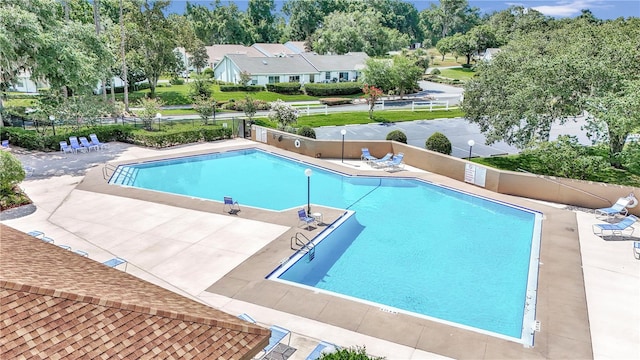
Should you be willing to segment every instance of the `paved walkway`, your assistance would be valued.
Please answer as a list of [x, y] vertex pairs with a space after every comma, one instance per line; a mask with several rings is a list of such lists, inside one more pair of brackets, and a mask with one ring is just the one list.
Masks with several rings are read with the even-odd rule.
[[[407, 339], [392, 341], [351, 330], [248, 301], [206, 290], [273, 241], [286, 235], [295, 224], [286, 222], [297, 220], [292, 216], [272, 217], [257, 210], [243, 209], [243, 216], [231, 216], [221, 213], [219, 203], [176, 198], [156, 199], [105, 193], [99, 187], [103, 165], [107, 161], [130, 161], [144, 158], [172, 156], [194, 152], [218, 151], [255, 144], [245, 140], [236, 139], [160, 150], [142, 148], [113, 142], [108, 151], [73, 155], [15, 152], [21, 160], [36, 170], [22, 185], [37, 206], [37, 211], [25, 217], [2, 221], [7, 225], [26, 232], [36, 229], [41, 230], [61, 244], [89, 252], [91, 258], [100, 262], [118, 255], [131, 261], [127, 271], [146, 280], [231, 313], [249, 313], [263, 325], [278, 324], [294, 331], [291, 343], [297, 350], [290, 359], [304, 359], [319, 340], [331, 341], [343, 346], [366, 345], [368, 353], [393, 359], [426, 359], [443, 357], [411, 346], [401, 345]], [[534, 357], [553, 358], [574, 358], [623, 359], [640, 358], [640, 263], [633, 258], [631, 241], [605, 241], [592, 234], [591, 225], [597, 222], [592, 213], [563, 211], [562, 207], [515, 199], [533, 207], [540, 206], [548, 210], [545, 215], [555, 219], [568, 217], [576, 219], [561, 224], [553, 231], [545, 224], [546, 230], [557, 235], [552, 244], [560, 247], [573, 236], [579, 236], [580, 263], [554, 258], [554, 253], [561, 254], [560, 248], [544, 255], [540, 270], [548, 280], [564, 286], [546, 287], [550, 297], [567, 292], [570, 287], [585, 295], [570, 302], [539, 304], [548, 308], [544, 312], [564, 321], [543, 319], [535, 350], [547, 349], [547, 353], [539, 353]], [[455, 341], [460, 332], [445, 329], [425, 339], [430, 347], [435, 339], [452, 348], [445, 350], [455, 358], [501, 358], [514, 357], [516, 353], [497, 350], [494, 343], [486, 343], [478, 353], [480, 343]], [[591, 339], [592, 349], [585, 351], [558, 348], [548, 344], [571, 343], [571, 336], [586, 333]], [[588, 308], [588, 322], [586, 327], [565, 326], [564, 317], [570, 320], [585, 316], [570, 305], [586, 301]], [[482, 189], [431, 174], [412, 172], [416, 176], [427, 176], [439, 183], [484, 193]], [[568, 273], [584, 278], [584, 285], [569, 282]], [[327, 166], [342, 166], [339, 161], [327, 161]], [[522, 352], [522, 346], [516, 344], [510, 351]], [[357, 165], [359, 161], [347, 160], [346, 167]], [[229, 239], [234, 241], [221, 242], [211, 239]], [[553, 249], [543, 244], [542, 252]]]

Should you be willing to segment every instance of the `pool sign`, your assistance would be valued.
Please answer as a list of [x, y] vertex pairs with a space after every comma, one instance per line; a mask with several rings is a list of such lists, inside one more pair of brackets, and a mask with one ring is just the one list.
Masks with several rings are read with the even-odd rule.
[[464, 181], [470, 183], [474, 184], [478, 186], [485, 187], [486, 173], [486, 168], [477, 166], [473, 164], [465, 164], [465, 170]]

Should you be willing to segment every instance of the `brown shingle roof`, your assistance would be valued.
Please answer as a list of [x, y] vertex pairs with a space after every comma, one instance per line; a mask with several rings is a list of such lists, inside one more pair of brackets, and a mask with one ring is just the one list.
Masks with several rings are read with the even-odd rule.
[[34, 238], [0, 223], [0, 354], [9, 358], [32, 357], [52, 358], [83, 357], [95, 359], [104, 358], [137, 358], [250, 359], [268, 344], [270, 330], [242, 321], [236, 317], [184, 297], [120, 271]]

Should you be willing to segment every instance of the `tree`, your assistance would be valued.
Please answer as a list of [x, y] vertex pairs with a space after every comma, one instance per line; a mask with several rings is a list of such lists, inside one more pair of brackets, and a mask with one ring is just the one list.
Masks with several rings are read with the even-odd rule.
[[321, 24], [325, 16], [335, 11], [345, 11], [349, 2], [345, 0], [289, 0], [284, 3], [282, 9], [283, 13], [289, 18], [288, 27], [288, 37], [292, 40], [310, 41], [312, 35]]
[[557, 24], [554, 28], [532, 31], [516, 38], [503, 48], [500, 56], [487, 63], [481, 63], [476, 76], [465, 84], [465, 96], [463, 108], [469, 121], [478, 125], [489, 143], [503, 141], [521, 148], [531, 147], [538, 142], [548, 140], [551, 125], [556, 122], [561, 124], [586, 111], [590, 114], [588, 131], [599, 140], [606, 141], [610, 151], [610, 161], [613, 166], [621, 166], [617, 158], [624, 140], [631, 129], [640, 127], [637, 93], [640, 89], [640, 50], [636, 41], [640, 36], [640, 18], [629, 18], [594, 24], [580, 19]]
[[480, 18], [479, 13], [479, 9], [475, 8], [470, 8], [467, 0], [440, 0], [440, 5], [430, 4], [430, 8], [423, 10], [424, 16], [429, 22], [432, 28], [437, 32], [439, 36], [437, 40], [441, 39], [456, 33], [464, 33], [479, 22]]
[[221, 6], [221, 0], [215, 0], [213, 12], [211, 14], [211, 20], [213, 23], [213, 32], [210, 34], [213, 44], [238, 44], [251, 45], [252, 39], [249, 22], [245, 13], [240, 11], [234, 3], [230, 2], [228, 6]]
[[439, 40], [436, 45], [436, 48], [441, 55], [442, 55], [442, 61], [446, 60], [445, 59], [445, 55], [450, 52], [452, 51], [453, 47], [452, 40], [451, 42], [452, 37], [447, 37]]
[[24, 180], [25, 176], [25, 172], [20, 161], [9, 152], [7, 151], [0, 151], [0, 169], [3, 169], [0, 172], [0, 193], [3, 197], [7, 196], [13, 192], [14, 187]]
[[319, 53], [326, 53], [343, 54], [355, 51], [364, 51], [370, 56], [381, 56], [393, 50], [397, 50], [409, 46], [409, 39], [407, 35], [400, 33], [396, 30], [387, 28], [381, 25], [382, 15], [371, 8], [363, 12], [348, 13], [344, 12], [334, 12], [324, 18], [323, 26], [313, 34], [313, 49]]
[[251, 124], [253, 116], [257, 113], [258, 107], [257, 103], [252, 97], [247, 94], [242, 105], [242, 109], [247, 117]]
[[207, 98], [211, 97], [213, 91], [211, 89], [211, 80], [207, 77], [203, 75], [194, 76], [193, 80], [190, 84], [190, 96], [193, 98], [203, 97]]
[[373, 113], [376, 101], [383, 95], [382, 90], [371, 85], [365, 84], [363, 87], [363, 91], [365, 95], [367, 98], [367, 102], [369, 106], [369, 119], [373, 119]]
[[202, 69], [208, 66], [208, 62], [209, 58], [205, 47], [203, 43], [198, 40], [197, 44], [191, 55], [189, 59], [190, 63], [196, 68], [196, 74], [200, 74]]
[[253, 42], [264, 43], [274, 43], [278, 41], [281, 35], [279, 30], [277, 27], [277, 19], [275, 15], [276, 11], [275, 0], [249, 0], [247, 11], [247, 16], [252, 28], [253, 38]]
[[208, 123], [208, 119], [213, 116], [216, 110], [216, 100], [212, 98], [208, 97], [204, 95], [199, 95], [194, 98], [193, 108], [199, 115], [203, 121], [206, 126]]
[[278, 123], [279, 126], [282, 130], [296, 123], [299, 115], [298, 110], [294, 108], [290, 105], [280, 99], [279, 99], [271, 103], [271, 109], [268, 115], [269, 119]]
[[466, 58], [466, 64], [470, 64], [471, 59], [473, 55], [476, 50], [476, 44], [473, 40], [469, 35], [464, 35], [457, 33], [450, 37], [450, 42], [451, 50], [458, 55], [465, 56]]
[[143, 70], [146, 78], [149, 82], [151, 97], [155, 96], [155, 91], [158, 80], [163, 73], [171, 69], [175, 69], [179, 58], [175, 55], [174, 50], [177, 45], [175, 34], [175, 30], [170, 22], [165, 18], [164, 13], [169, 4], [169, 0], [157, 0], [150, 4], [149, 0], [145, 0], [145, 3], [140, 11], [129, 13], [127, 22], [131, 29], [128, 40], [129, 51], [136, 54], [132, 57], [134, 65]]
[[153, 121], [157, 116], [163, 105], [162, 101], [160, 99], [152, 98], [141, 98], [138, 105], [142, 108], [138, 114], [142, 121], [143, 125], [146, 130], [151, 131], [152, 129]]
[[366, 62], [366, 66], [363, 72], [365, 82], [371, 86], [374, 86], [385, 93], [395, 88], [394, 82], [391, 69], [393, 62], [389, 60], [368, 59]]
[[398, 55], [393, 58], [392, 75], [393, 82], [397, 91], [401, 98], [404, 96], [406, 90], [412, 90], [418, 87], [418, 81], [423, 77], [424, 69], [416, 65], [415, 62], [406, 56], [402, 55]]

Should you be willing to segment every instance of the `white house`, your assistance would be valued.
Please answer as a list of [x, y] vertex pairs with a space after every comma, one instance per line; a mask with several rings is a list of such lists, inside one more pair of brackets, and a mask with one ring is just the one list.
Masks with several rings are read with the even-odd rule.
[[234, 83], [240, 83], [240, 73], [245, 72], [251, 75], [250, 85], [264, 85], [270, 83], [290, 82], [309, 83], [349, 81], [354, 81], [359, 78], [368, 58], [365, 53], [353, 53], [342, 55], [318, 55], [314, 53], [303, 53], [277, 57], [270, 57], [258, 58], [237, 54], [228, 54], [214, 67], [214, 76], [216, 80]]
[[490, 61], [502, 50], [499, 48], [487, 48], [484, 53], [484, 54], [481, 59], [484, 61]]
[[15, 82], [11, 85], [10, 90], [13, 91], [29, 93], [37, 93], [39, 88], [44, 88], [49, 86], [46, 82], [34, 81], [31, 77], [29, 70], [24, 70], [19, 73], [17, 78]]

